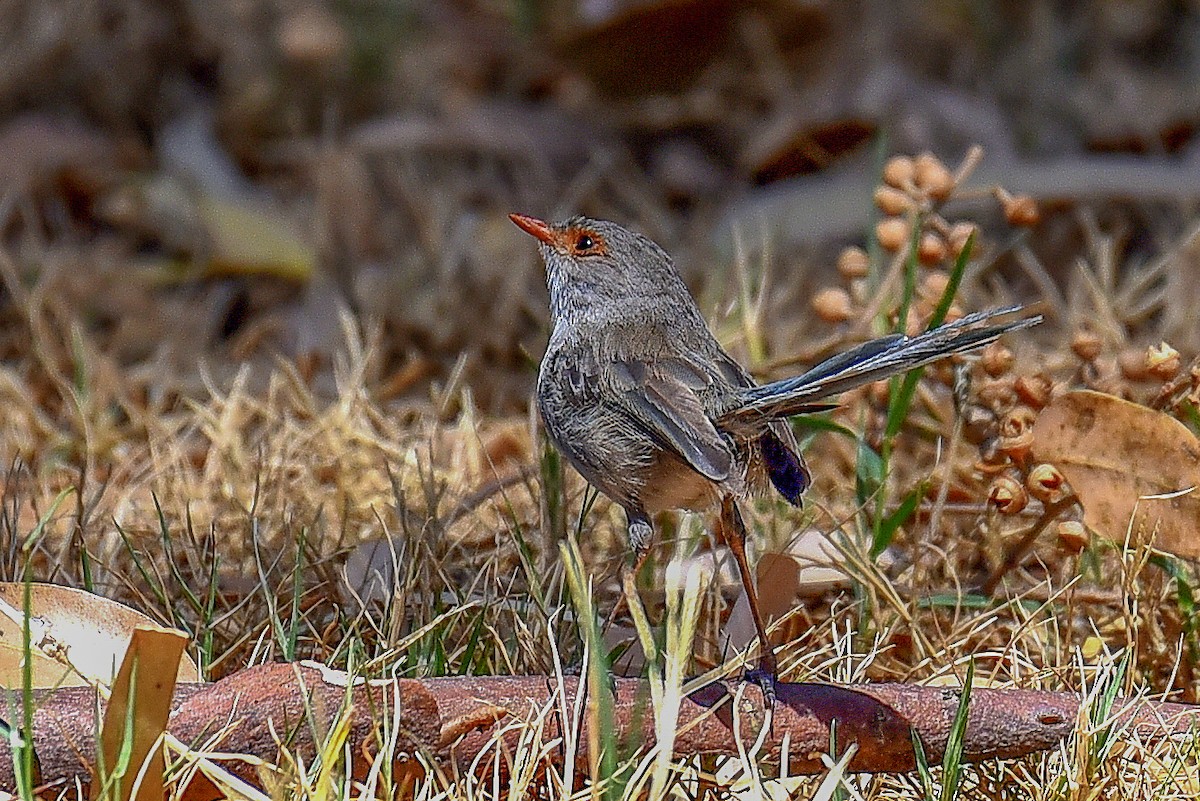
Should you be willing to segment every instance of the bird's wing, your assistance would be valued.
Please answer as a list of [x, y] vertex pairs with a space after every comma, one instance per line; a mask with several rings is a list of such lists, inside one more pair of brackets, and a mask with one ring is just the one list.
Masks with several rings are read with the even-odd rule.
[[698, 472], [711, 480], [720, 481], [728, 478], [732, 463], [732, 453], [724, 437], [717, 431], [704, 406], [698, 391], [712, 384], [713, 379], [699, 366], [680, 358], [656, 358], [653, 362], [634, 359], [618, 359], [612, 365], [611, 372], [614, 394], [618, 407], [659, 443], [676, 453]]

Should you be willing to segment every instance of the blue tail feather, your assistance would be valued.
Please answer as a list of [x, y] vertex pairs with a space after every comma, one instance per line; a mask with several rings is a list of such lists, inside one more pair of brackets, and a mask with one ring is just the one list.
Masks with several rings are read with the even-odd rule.
[[759, 444], [768, 475], [773, 485], [780, 494], [794, 506], [801, 506], [803, 493], [811, 483], [811, 476], [801, 457], [784, 444], [777, 435], [768, 430], [760, 437]]

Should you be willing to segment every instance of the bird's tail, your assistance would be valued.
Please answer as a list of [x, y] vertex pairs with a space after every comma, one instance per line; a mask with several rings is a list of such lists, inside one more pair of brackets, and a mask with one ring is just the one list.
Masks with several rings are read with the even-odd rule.
[[1021, 311], [1022, 306], [1013, 306], [972, 314], [914, 337], [895, 334], [872, 340], [822, 362], [804, 374], [743, 390], [742, 404], [720, 417], [718, 424], [727, 428], [759, 428], [766, 422], [811, 411], [820, 405], [816, 402], [866, 384], [914, 369], [951, 355], [968, 351], [987, 345], [1006, 333], [1031, 327], [1042, 321], [1040, 315], [992, 325], [983, 325], [992, 319]]

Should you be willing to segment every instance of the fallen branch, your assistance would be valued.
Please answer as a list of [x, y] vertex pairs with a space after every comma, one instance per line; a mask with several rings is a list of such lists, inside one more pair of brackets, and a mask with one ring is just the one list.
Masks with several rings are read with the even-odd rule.
[[[508, 724], [535, 719], [553, 699], [553, 682], [545, 677], [470, 677], [357, 682], [348, 695], [344, 674], [305, 664], [270, 664], [241, 671], [213, 684], [180, 685], [175, 696], [169, 732], [185, 743], [198, 744], [220, 735], [210, 748], [224, 753], [221, 765], [239, 777], [258, 783], [256, 768], [237, 754], [277, 764], [280, 738], [309, 765], [349, 697], [352, 701], [348, 746], [358, 760], [351, 771], [366, 771], [383, 721], [399, 722], [397, 757], [422, 752], [433, 760], [465, 770], [504, 726], [506, 745], [514, 748], [520, 733]], [[788, 736], [791, 773], [822, 773], [819, 755], [828, 750], [832, 723], [836, 722], [838, 750], [857, 744], [850, 772], [905, 772], [915, 767], [910, 731], [917, 732], [930, 761], [940, 760], [959, 700], [954, 689], [895, 684], [838, 685], [780, 684], [771, 730], [764, 736], [761, 758], [778, 762], [784, 737]], [[965, 761], [1017, 757], [1053, 748], [1074, 729], [1081, 702], [1073, 693], [978, 688], [972, 691], [964, 754]], [[89, 688], [66, 688], [37, 694], [33, 736], [44, 785], [52, 792], [74, 782], [89, 783], [96, 740], [95, 693]], [[718, 682], [694, 692], [683, 702], [675, 745], [676, 756], [736, 755], [731, 688]], [[1147, 700], [1118, 701], [1115, 716], [1145, 737], [1189, 734], [1200, 724], [1200, 707]], [[646, 713], [647, 689], [640, 680], [617, 679], [614, 690], [616, 736], [622, 742], [653, 744], [653, 722]], [[745, 746], [757, 739], [766, 719], [758, 688], [747, 687], [739, 696], [739, 729]], [[8, 740], [0, 740], [0, 789], [15, 791]], [[559, 715], [550, 712], [542, 735], [548, 739], [559, 736]], [[567, 707], [573, 705], [578, 681], [566, 679]], [[579, 761], [585, 766], [587, 736], [580, 736]], [[190, 789], [187, 798], [207, 797], [202, 789]]]

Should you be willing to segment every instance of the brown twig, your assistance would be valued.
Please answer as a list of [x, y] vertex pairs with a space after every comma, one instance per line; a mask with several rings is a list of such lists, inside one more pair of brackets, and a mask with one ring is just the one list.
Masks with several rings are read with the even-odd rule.
[[1005, 575], [1018, 567], [1033, 546], [1041, 532], [1063, 512], [1079, 502], [1075, 494], [1070, 494], [1045, 506], [1041, 515], [1025, 533], [1013, 548], [1009, 550], [1003, 562], [993, 570], [979, 586], [979, 593], [986, 595], [992, 595]]
[[[355, 684], [349, 695], [340, 674], [312, 665], [269, 664], [241, 671], [213, 684], [177, 687], [169, 732], [183, 742], [197, 743], [222, 730], [221, 752], [247, 757], [222, 761], [234, 774], [255, 784], [261, 781], [254, 760], [280, 763], [278, 731], [290, 731], [287, 748], [311, 762], [324, 738], [350, 698], [348, 752], [358, 755], [351, 771], [365, 771], [378, 746], [380, 721], [389, 720], [399, 733], [394, 760], [419, 752], [455, 771], [469, 770], [475, 758], [500, 737], [505, 749], [515, 749], [527, 731], [520, 723], [537, 721], [548, 704], [556, 704], [555, 683], [538, 676], [454, 677]], [[763, 759], [778, 762], [787, 737], [790, 772], [817, 773], [825, 770], [819, 755], [827, 751], [834, 725], [839, 748], [858, 747], [849, 771], [891, 772], [915, 769], [911, 732], [920, 738], [929, 761], [940, 760], [955, 716], [959, 693], [953, 689], [902, 684], [777, 684], [772, 730], [764, 735]], [[972, 691], [964, 748], [965, 761], [1013, 758], [1053, 748], [1074, 729], [1081, 702], [1074, 693], [977, 688]], [[89, 782], [93, 771], [95, 694], [87, 687], [42, 692], [36, 700], [33, 738], [45, 783], [56, 787]], [[679, 716], [674, 756], [737, 755], [732, 691], [719, 681], [702, 687], [685, 699]], [[1175, 703], [1123, 700], [1114, 707], [1116, 717], [1144, 737], [1191, 732], [1200, 722], [1199, 708]], [[648, 750], [654, 742], [654, 716], [644, 714], [649, 690], [639, 679], [616, 679], [613, 684], [616, 739]], [[741, 736], [755, 736], [763, 718], [761, 693], [746, 687], [736, 709]], [[0, 788], [15, 792], [8, 738], [0, 742]], [[542, 740], [559, 737], [557, 718], [543, 718]], [[580, 736], [576, 761], [587, 766], [586, 736]], [[579, 690], [579, 679], [567, 678], [562, 682], [569, 699]], [[207, 797], [189, 787], [183, 796], [192, 799]]]

